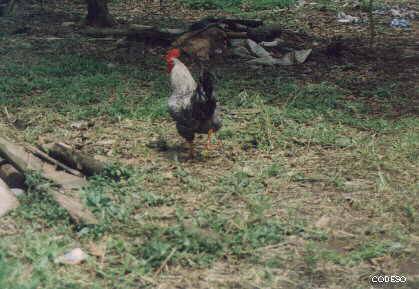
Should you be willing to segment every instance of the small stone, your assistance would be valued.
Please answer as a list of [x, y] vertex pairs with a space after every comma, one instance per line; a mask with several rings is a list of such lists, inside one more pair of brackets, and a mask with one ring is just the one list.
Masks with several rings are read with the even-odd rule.
[[80, 248], [76, 248], [61, 256], [55, 259], [55, 262], [60, 264], [77, 265], [83, 262], [87, 259], [88, 255], [81, 249]]
[[411, 26], [410, 22], [406, 19], [400, 18], [401, 19], [396, 18], [391, 21], [390, 26], [394, 28], [403, 28], [405, 29], [410, 27]]

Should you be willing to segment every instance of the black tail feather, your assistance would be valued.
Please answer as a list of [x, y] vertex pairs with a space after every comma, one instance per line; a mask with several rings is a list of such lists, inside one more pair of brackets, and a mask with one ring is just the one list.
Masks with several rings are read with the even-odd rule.
[[203, 90], [208, 98], [212, 98], [213, 96], [213, 76], [209, 71], [204, 69], [205, 70], [202, 70], [199, 83], [202, 87]]
[[194, 96], [192, 100], [192, 107], [193, 117], [196, 119], [203, 120], [210, 119], [214, 113], [216, 106], [216, 100], [213, 93], [213, 76], [207, 69], [202, 69], [197, 89]]

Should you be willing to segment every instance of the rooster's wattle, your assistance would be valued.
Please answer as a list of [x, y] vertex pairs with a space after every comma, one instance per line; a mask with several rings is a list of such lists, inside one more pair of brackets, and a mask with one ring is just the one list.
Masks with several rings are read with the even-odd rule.
[[177, 131], [187, 142], [189, 146], [189, 151], [191, 158], [193, 155], [193, 143], [195, 134], [208, 134], [207, 148], [209, 148], [212, 134], [220, 129], [221, 125], [216, 100], [213, 91], [213, 78], [210, 72], [205, 69], [201, 70], [199, 81], [197, 84], [191, 73], [184, 63], [179, 60], [180, 54], [180, 50], [175, 48], [170, 50], [167, 54], [166, 59], [170, 76], [172, 91], [168, 101], [169, 111], [176, 124]]

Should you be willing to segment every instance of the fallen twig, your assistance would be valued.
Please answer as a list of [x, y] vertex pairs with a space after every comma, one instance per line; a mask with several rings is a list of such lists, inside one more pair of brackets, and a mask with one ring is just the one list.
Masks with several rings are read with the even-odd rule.
[[157, 277], [160, 273], [170, 260], [174, 253], [175, 253], [177, 249], [178, 248], [174, 247], [170, 254], [167, 256], [161, 265], [158, 269], [153, 276], [153, 279]]

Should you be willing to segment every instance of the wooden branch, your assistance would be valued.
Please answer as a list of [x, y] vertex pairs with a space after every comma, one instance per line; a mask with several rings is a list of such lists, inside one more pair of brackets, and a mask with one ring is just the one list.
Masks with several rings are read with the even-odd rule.
[[71, 167], [80, 171], [87, 176], [101, 174], [104, 170], [107, 165], [101, 162], [74, 149], [68, 145], [64, 143], [53, 143], [55, 144], [43, 146], [44, 148], [52, 157], [57, 159]]
[[177, 250], [177, 249], [175, 246], [170, 253], [165, 259], [162, 263], [160, 267], [158, 269], [153, 276], [153, 280], [154, 279], [160, 274], [164, 267], [165, 267], [172, 257]]
[[10, 211], [18, 207], [19, 206], [19, 202], [13, 193], [5, 182], [1, 179], [0, 180], [0, 217], [4, 216], [5, 215]]
[[222, 19], [222, 22], [228, 24], [237, 24], [245, 26], [252, 28], [263, 26], [263, 20], [257, 19], [235, 19], [225, 18], [227, 19]]
[[27, 149], [36, 156], [40, 158], [45, 161], [46, 161], [71, 174], [77, 176], [82, 177], [83, 175], [82, 173], [76, 170], [71, 168], [55, 159], [51, 157], [47, 154], [35, 147], [30, 146], [26, 146]]
[[243, 26], [247, 28], [255, 28], [263, 25], [263, 21], [258, 19], [241, 19], [221, 18], [207, 17], [190, 25], [190, 30], [197, 30], [202, 29], [212, 24], [224, 24], [230, 27], [228, 29], [237, 30], [235, 29], [239, 30], [243, 29], [239, 26]]
[[113, 36], [122, 37], [126, 36], [131, 40], [141, 41], [152, 40], [156, 40], [163, 41], [169, 43], [173, 41], [186, 31], [182, 29], [162, 29], [151, 26], [132, 25], [126, 28], [106, 28], [108, 29], [89, 28], [82, 31], [82, 34], [93, 37], [106, 37]]

